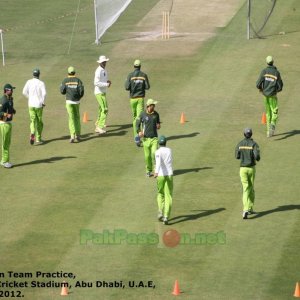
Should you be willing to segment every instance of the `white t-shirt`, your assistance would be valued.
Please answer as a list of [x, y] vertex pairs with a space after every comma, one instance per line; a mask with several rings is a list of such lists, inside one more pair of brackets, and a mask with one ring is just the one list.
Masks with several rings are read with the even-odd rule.
[[31, 107], [37, 108], [41, 108], [45, 102], [46, 96], [46, 90], [44, 82], [40, 80], [37, 78], [33, 78], [29, 80], [28, 80], [25, 85], [23, 89], [23, 95], [28, 98], [28, 106]]
[[169, 176], [173, 175], [172, 160], [172, 152], [170, 148], [162, 146], [155, 152], [155, 162], [156, 160], [155, 173], [159, 174], [157, 175], [159, 176]]
[[94, 90], [94, 95], [102, 93], [100, 94], [106, 93], [107, 89], [107, 87], [110, 85], [107, 83], [108, 79], [108, 75], [107, 71], [100, 66], [96, 69], [95, 73], [94, 82], [95, 89]]

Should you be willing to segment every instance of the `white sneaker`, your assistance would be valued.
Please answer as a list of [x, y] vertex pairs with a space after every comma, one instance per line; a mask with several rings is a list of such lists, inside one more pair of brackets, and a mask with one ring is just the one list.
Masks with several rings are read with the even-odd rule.
[[14, 166], [10, 163], [8, 162], [2, 163], [1, 161], [1, 165], [5, 168], [11, 168]]
[[98, 133], [101, 134], [105, 134], [106, 132], [106, 131], [100, 128], [99, 127]]
[[158, 214], [157, 218], [159, 222], [160, 221], [163, 221], [163, 215], [161, 211], [159, 211]]

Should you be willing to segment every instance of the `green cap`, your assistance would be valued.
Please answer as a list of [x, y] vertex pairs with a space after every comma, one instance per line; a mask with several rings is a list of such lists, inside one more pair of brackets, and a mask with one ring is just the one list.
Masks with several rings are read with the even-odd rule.
[[146, 105], [147, 107], [151, 105], [156, 105], [158, 102], [152, 99], [148, 99]]
[[39, 77], [40, 75], [40, 70], [37, 68], [36, 67], [33, 71], [33, 76]]
[[16, 88], [14, 87], [10, 84], [5, 84], [4, 86], [4, 90], [11, 90]]
[[68, 74], [75, 74], [75, 68], [73, 66], [69, 66], [71, 67], [68, 67]]
[[137, 58], [134, 62], [134, 66], [136, 67], [140, 67], [141, 65], [141, 61], [138, 59]]
[[266, 59], [267, 64], [273, 63], [274, 61], [272, 56], [267, 56]]
[[161, 135], [163, 136], [160, 136], [158, 141], [159, 145], [166, 145], [167, 140], [165, 136]]

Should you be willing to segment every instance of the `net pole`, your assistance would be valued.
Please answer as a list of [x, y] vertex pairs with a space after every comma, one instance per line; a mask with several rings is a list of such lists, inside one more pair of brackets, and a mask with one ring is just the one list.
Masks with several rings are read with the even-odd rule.
[[94, 0], [94, 7], [95, 23], [95, 33], [96, 35], [95, 44], [99, 45], [97, 44], [99, 44], [98, 31], [98, 23], [97, 19], [98, 21], [97, 10], [97, 6], [96, 1], [98, 0]]
[[3, 36], [3, 31], [4, 30], [0, 29], [0, 33], [1, 45], [2, 57], [2, 61], [4, 67], [5, 65], [5, 60], [4, 51]]
[[250, 24], [251, 8], [251, 0], [248, 0], [248, 6], [247, 21], [247, 39], [250, 40]]

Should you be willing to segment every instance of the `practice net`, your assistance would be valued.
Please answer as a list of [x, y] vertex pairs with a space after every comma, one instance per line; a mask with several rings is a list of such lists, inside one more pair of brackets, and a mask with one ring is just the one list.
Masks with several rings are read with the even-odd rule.
[[95, 19], [96, 37], [96, 44], [98, 44], [100, 40], [100, 39], [108, 28], [114, 23], [130, 3], [133, 0], [94, 0]]
[[272, 14], [276, 4], [276, 0], [250, 0], [249, 11], [250, 28], [252, 33], [253, 33], [253, 37], [260, 38], [264, 38], [262, 37], [268, 35], [268, 28], [267, 24]]

